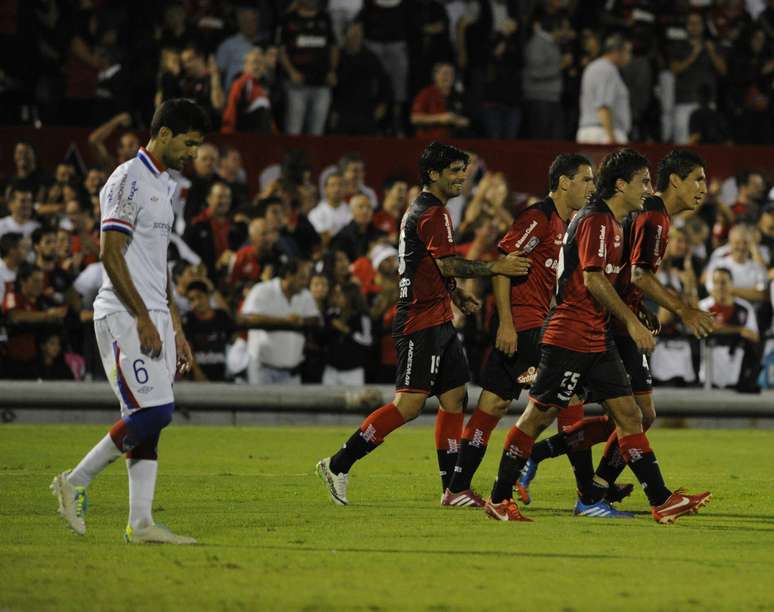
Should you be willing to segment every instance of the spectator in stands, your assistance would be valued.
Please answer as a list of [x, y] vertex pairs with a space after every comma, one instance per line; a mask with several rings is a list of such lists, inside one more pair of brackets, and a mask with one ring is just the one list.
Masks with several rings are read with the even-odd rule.
[[215, 381], [222, 382], [226, 380], [226, 358], [227, 348], [235, 340], [235, 323], [225, 310], [211, 308], [211, 287], [203, 281], [194, 281], [187, 284], [186, 295], [192, 309], [183, 317], [183, 328], [194, 356], [194, 363], [190, 377], [197, 382]]
[[698, 108], [691, 113], [689, 121], [689, 144], [693, 145], [702, 144], [718, 144], [730, 142], [730, 134], [727, 121], [723, 114], [718, 111], [714, 99], [714, 93], [710, 84], [703, 83], [698, 90]]
[[180, 56], [180, 61], [182, 69], [175, 79], [162, 80], [161, 102], [172, 98], [183, 97], [192, 99], [205, 109], [213, 121], [213, 126], [218, 126], [225, 103], [225, 97], [220, 78], [220, 73], [215, 58], [211, 55], [206, 61], [202, 50], [193, 44], [187, 44]]
[[765, 194], [765, 182], [763, 176], [758, 172], [753, 171], [751, 172], [744, 171], [737, 175], [737, 180], [738, 192], [736, 200], [730, 207], [736, 221], [751, 222], [758, 218], [758, 215], [763, 198]]
[[747, 226], [737, 225], [732, 228], [729, 234], [729, 251], [728, 255], [711, 259], [705, 271], [705, 284], [708, 292], [712, 292], [715, 275], [713, 271], [721, 267], [730, 271], [730, 276], [733, 281], [730, 291], [733, 297], [740, 298], [757, 305], [767, 298], [765, 290], [768, 277], [766, 268], [752, 258], [752, 252], [753, 245], [751, 231]]
[[[712, 335], [711, 358], [710, 380], [715, 387], [733, 387], [742, 392], [759, 392], [756, 381], [760, 368], [759, 334], [755, 313], [750, 303], [735, 296], [734, 283], [739, 282], [734, 279], [732, 271], [727, 268], [717, 267], [712, 272], [711, 295], [700, 302], [701, 308], [715, 314], [717, 327]], [[703, 362], [699, 377], [703, 380], [707, 375]]]
[[774, 269], [774, 202], [770, 202], [761, 215], [757, 227], [761, 236], [760, 252], [765, 263], [769, 269], [769, 281], [773, 276], [772, 269]]
[[9, 215], [0, 219], [0, 236], [10, 232], [22, 234], [25, 238], [29, 238], [34, 230], [38, 228], [40, 224], [32, 218], [33, 206], [33, 197], [31, 192], [13, 187], [9, 195], [8, 204]]
[[763, 144], [772, 144], [772, 127], [771, 114], [774, 101], [774, 58], [771, 53], [771, 43], [766, 40], [764, 29], [754, 28], [737, 41], [730, 60], [729, 79], [733, 85], [732, 92], [735, 134], [734, 141], [738, 143]]
[[462, 98], [454, 91], [455, 75], [455, 68], [450, 63], [440, 63], [435, 66], [433, 72], [433, 83], [420, 91], [414, 99], [411, 111], [411, 122], [415, 129], [417, 136], [429, 139], [442, 139], [460, 135], [470, 125], [470, 121], [465, 115]]
[[108, 150], [106, 143], [119, 128], [128, 128], [132, 122], [130, 114], [125, 112], [116, 115], [90, 133], [89, 138], [89, 143], [96, 156], [101, 169], [106, 172], [111, 172], [119, 165], [135, 156], [139, 148], [139, 140], [136, 134], [132, 132], [125, 132], [118, 139], [115, 155], [111, 154]]
[[479, 183], [473, 196], [468, 202], [461, 221], [458, 225], [456, 231], [462, 240], [466, 239], [477, 220], [482, 214], [488, 215], [493, 221], [499, 234], [504, 234], [513, 221], [513, 217], [508, 207], [509, 203], [510, 192], [507, 182], [502, 173], [486, 172]]
[[41, 380], [61, 380], [70, 381], [74, 380], [73, 370], [66, 363], [63, 352], [63, 339], [60, 331], [53, 330], [43, 335], [39, 344], [37, 366], [32, 377]]
[[323, 385], [342, 385], [362, 387], [365, 383], [365, 364], [368, 360], [369, 350], [373, 342], [372, 324], [363, 295], [358, 285], [352, 282], [344, 284], [335, 284], [330, 294], [330, 308], [325, 317], [328, 337], [326, 344], [326, 364], [322, 379]]
[[6, 293], [13, 292], [14, 285], [18, 269], [24, 262], [27, 254], [25, 248], [22, 234], [14, 232], [9, 232], [0, 236], [0, 303], [1, 305]]
[[703, 16], [697, 12], [691, 12], [686, 19], [687, 40], [675, 43], [670, 50], [670, 69], [675, 78], [675, 100], [673, 121], [674, 129], [673, 141], [679, 144], [689, 143], [689, 122], [691, 113], [699, 107], [699, 92], [702, 85], [708, 83], [716, 93], [718, 77], [726, 76], [727, 70], [726, 60], [713, 42], [705, 39], [704, 32], [705, 28]]
[[269, 223], [267, 219], [259, 217], [251, 221], [249, 227], [249, 243], [238, 250], [235, 255], [229, 278], [229, 283], [233, 289], [239, 289], [245, 286], [249, 286], [261, 280], [270, 280], [280, 260], [281, 253], [278, 248], [278, 232]]
[[235, 146], [225, 146], [222, 150], [219, 159], [216, 172], [221, 181], [225, 183], [231, 190], [232, 196], [233, 210], [239, 209], [246, 205], [249, 200], [246, 182], [246, 174], [243, 165], [241, 152]]
[[384, 181], [384, 196], [381, 207], [374, 213], [373, 220], [374, 225], [386, 234], [391, 242], [397, 243], [398, 234], [403, 214], [407, 207], [407, 198], [408, 184], [404, 179], [397, 177], [390, 177]]
[[250, 362], [248, 369], [248, 379], [251, 384], [299, 384], [301, 367], [303, 359], [304, 335], [302, 330], [306, 327], [319, 324], [320, 314], [308, 288], [312, 263], [301, 260], [289, 260], [280, 268], [277, 278], [257, 284], [251, 289], [242, 306], [238, 323], [252, 328], [248, 334], [248, 351]]
[[254, 50], [256, 46], [267, 43], [261, 39], [259, 31], [259, 15], [255, 7], [247, 4], [243, 4], [236, 7], [237, 32], [223, 41], [219, 46], [215, 55], [219, 70], [223, 78], [222, 83], [225, 91], [229, 91], [234, 80], [241, 71], [246, 70], [246, 55]]
[[48, 225], [43, 225], [32, 233], [32, 242], [36, 268], [44, 273], [44, 286], [43, 295], [48, 302], [55, 304], [63, 304], [68, 301], [70, 289], [75, 276], [62, 267], [58, 258], [57, 247], [57, 233], [55, 227]]
[[331, 243], [331, 248], [344, 251], [351, 262], [359, 257], [367, 255], [374, 242], [386, 240], [386, 234], [375, 226], [372, 221], [373, 215], [373, 209], [367, 197], [359, 194], [351, 198], [349, 205], [352, 213], [352, 221], [337, 233]]
[[216, 281], [221, 275], [221, 271], [227, 268], [233, 254], [230, 247], [230, 234], [232, 227], [232, 222], [229, 216], [232, 202], [230, 188], [224, 183], [219, 180], [213, 183], [207, 198], [207, 208], [191, 222], [185, 231], [184, 240], [202, 260], [207, 269], [209, 278]]
[[529, 137], [533, 139], [563, 139], [563, 109], [560, 102], [562, 93], [562, 55], [558, 40], [558, 25], [545, 13], [538, 13], [533, 23], [533, 32], [525, 48], [523, 78], [525, 119]]
[[185, 8], [181, 2], [170, 2], [163, 11], [163, 18], [161, 29], [159, 36], [159, 43], [162, 48], [167, 47], [181, 52], [185, 46], [192, 38], [192, 34], [188, 28], [187, 18]]
[[45, 331], [53, 328], [60, 329], [67, 311], [67, 306], [50, 307], [43, 297], [45, 279], [42, 270], [30, 265], [21, 265], [18, 271], [13, 292], [6, 293], [3, 304], [3, 310], [7, 322], [8, 340], [6, 358], [2, 360], [4, 366], [3, 377], [15, 379], [29, 379], [34, 377], [36, 369], [37, 350], [38, 340]]
[[[328, 339], [326, 327], [322, 324], [307, 329], [304, 348], [304, 360], [301, 375], [301, 381], [305, 384], [321, 384], [323, 375], [326, 365], [326, 346]], [[312, 275], [309, 287], [310, 292], [321, 315], [321, 324], [323, 321], [323, 314], [328, 312], [328, 301], [330, 290], [330, 284], [327, 276], [319, 272]]]
[[362, 25], [353, 22], [348, 28], [337, 71], [337, 83], [333, 93], [331, 120], [331, 130], [338, 133], [355, 135], [366, 134], [375, 134], [379, 132], [379, 125], [386, 117], [392, 95], [389, 78], [377, 56], [363, 44]]
[[14, 164], [14, 174], [6, 180], [5, 200], [10, 201], [12, 191], [17, 190], [30, 193], [34, 201], [39, 202], [43, 201], [48, 180], [42, 170], [37, 167], [37, 160], [35, 152], [31, 145], [25, 142], [19, 142], [15, 145], [13, 154]]
[[329, 16], [321, 11], [320, 0], [298, 0], [286, 14], [281, 29], [280, 62], [288, 77], [287, 88], [286, 133], [293, 135], [304, 133], [319, 135], [323, 134], [331, 100], [331, 88], [335, 85], [339, 54]]
[[419, 0], [411, 4], [411, 9], [408, 13], [407, 31], [409, 63], [409, 89], [412, 94], [418, 92], [432, 77], [433, 66], [441, 62], [453, 62], [455, 58], [451, 43], [449, 16], [441, 0]]
[[390, 77], [393, 95], [392, 123], [394, 134], [399, 135], [404, 134], [403, 119], [403, 106], [408, 98], [407, 92], [409, 68], [407, 39], [410, 4], [407, 0], [395, 0], [391, 2], [380, 0], [364, 0], [362, 9], [357, 18], [358, 23], [362, 24], [365, 44], [378, 58]]
[[79, 268], [81, 264], [88, 265], [98, 260], [100, 247], [99, 236], [99, 228], [97, 223], [90, 211], [84, 204], [77, 200], [70, 200], [65, 207], [65, 219], [60, 223], [60, 228], [65, 229], [71, 238], [70, 244], [71, 254], [78, 255]]
[[323, 248], [327, 247], [333, 237], [352, 220], [352, 213], [350, 207], [344, 199], [344, 187], [342, 174], [335, 172], [328, 175], [325, 181], [324, 190], [325, 198], [313, 209], [308, 213], [308, 219], [322, 240]]
[[187, 223], [202, 212], [206, 205], [206, 199], [214, 182], [219, 178], [216, 173], [219, 163], [219, 151], [212, 143], [203, 143], [198, 149], [192, 165], [193, 173], [190, 177], [191, 185], [185, 204], [184, 215]]
[[102, 170], [98, 168], [89, 168], [83, 182], [83, 188], [85, 192], [90, 198], [99, 196], [99, 192], [106, 181], [106, 173]]
[[45, 199], [41, 202], [37, 203], [35, 208], [38, 216], [46, 216], [59, 215], [64, 213], [65, 202], [76, 195], [74, 184], [75, 169], [71, 164], [65, 163], [59, 163], [56, 167], [54, 175], [54, 179], [47, 189]]
[[350, 200], [353, 195], [361, 194], [366, 196], [374, 209], [378, 207], [378, 199], [374, 190], [365, 184], [366, 173], [365, 170], [365, 162], [359, 153], [353, 152], [343, 155], [339, 162], [339, 168], [343, 178], [344, 195], [345, 199]]
[[631, 57], [631, 43], [620, 35], [614, 34], [605, 39], [602, 56], [589, 63], [582, 75], [581, 87], [579, 128], [576, 137], [578, 143], [591, 144], [622, 144], [628, 142], [628, 134], [631, 128], [631, 111], [628, 90], [620, 75], [619, 68], [628, 64]]
[[486, 213], [481, 212], [470, 227], [473, 233], [473, 240], [460, 244], [456, 248], [457, 252], [467, 259], [488, 262], [499, 258], [500, 253], [497, 247], [497, 241], [499, 233], [492, 216]]
[[242, 75], [235, 79], [229, 89], [228, 97], [223, 116], [221, 131], [225, 133], [246, 132], [265, 135], [273, 132], [273, 123], [270, 97], [261, 82], [264, 73], [263, 62], [263, 53], [260, 48], [254, 47], [244, 55], [244, 63]]

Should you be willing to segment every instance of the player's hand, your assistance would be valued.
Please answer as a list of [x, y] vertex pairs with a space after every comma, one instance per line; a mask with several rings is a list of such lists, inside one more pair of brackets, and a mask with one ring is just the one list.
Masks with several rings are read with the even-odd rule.
[[181, 329], [175, 333], [175, 339], [177, 359], [177, 369], [180, 374], [185, 374], [189, 372], [193, 366], [194, 358], [189, 344]]
[[528, 274], [531, 264], [530, 258], [521, 256], [521, 252], [515, 251], [499, 259], [492, 263], [492, 273], [508, 276], [524, 276]]
[[710, 313], [698, 309], [690, 308], [682, 315], [682, 320], [688, 331], [698, 338], [704, 338], [715, 330], [716, 325], [714, 316]]
[[638, 313], [638, 318], [650, 331], [652, 335], [657, 336], [661, 329], [661, 324], [656, 314], [649, 310], [644, 305], [640, 305]]
[[137, 329], [140, 342], [140, 348], [142, 353], [154, 359], [158, 358], [161, 354], [162, 348], [162, 344], [160, 336], [152, 320], [147, 315], [137, 319]]
[[496, 339], [496, 349], [499, 350], [509, 356], [513, 355], [516, 351], [518, 347], [518, 335], [512, 323], [509, 325], [506, 323], [501, 322], [498, 328]]
[[637, 320], [627, 324], [627, 330], [630, 336], [635, 343], [640, 352], [645, 353], [652, 353], [655, 347], [655, 340], [650, 331], [641, 323]]
[[459, 288], [452, 293], [452, 298], [456, 306], [466, 315], [472, 314], [480, 310], [481, 304], [477, 298], [471, 294]]

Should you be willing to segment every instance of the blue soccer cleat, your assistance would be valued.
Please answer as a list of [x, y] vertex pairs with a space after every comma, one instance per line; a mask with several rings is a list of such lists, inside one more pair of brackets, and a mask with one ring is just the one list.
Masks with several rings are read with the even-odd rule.
[[538, 464], [530, 458], [522, 469], [520, 476], [516, 484], [516, 490], [520, 499], [523, 504], [528, 505], [531, 503], [531, 497], [529, 491], [529, 487], [536, 474]]
[[578, 516], [594, 518], [623, 519], [633, 518], [636, 516], [632, 513], [619, 511], [614, 508], [606, 501], [602, 500], [593, 504], [585, 504], [578, 498], [574, 511], [574, 515]]

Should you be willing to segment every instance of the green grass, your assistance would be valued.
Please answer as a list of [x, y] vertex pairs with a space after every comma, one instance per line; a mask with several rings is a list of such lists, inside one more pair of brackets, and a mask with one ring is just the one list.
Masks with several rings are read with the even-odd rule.
[[[650, 519], [646, 499], [639, 489], [621, 508], [639, 512], [636, 520], [612, 522], [572, 518], [573, 482], [565, 459], [544, 462], [532, 490], [536, 499], [526, 512], [535, 523], [502, 524], [486, 519], [481, 511], [441, 509], [431, 429], [412, 426], [391, 436], [386, 444], [352, 471], [349, 508], [331, 505], [312, 471], [316, 459], [336, 449], [350, 432], [347, 428], [172, 428], [163, 434], [155, 518], [179, 532], [196, 536], [202, 544], [194, 547], [126, 546], [121, 538], [126, 519], [127, 484], [124, 465], [114, 464], [91, 485], [87, 535], [79, 538], [64, 527], [47, 487], [55, 473], [73, 465], [104, 432], [104, 428], [85, 426], [4, 426], [0, 428], [0, 610], [194, 610], [381, 609], [658, 610], [774, 610], [774, 431], [656, 430], [650, 435], [669, 485], [713, 490], [714, 500], [699, 516], [686, 517], [673, 526], [659, 526]], [[479, 472], [477, 486], [486, 493], [496, 468], [504, 433], [501, 428], [492, 436], [491, 449]]]

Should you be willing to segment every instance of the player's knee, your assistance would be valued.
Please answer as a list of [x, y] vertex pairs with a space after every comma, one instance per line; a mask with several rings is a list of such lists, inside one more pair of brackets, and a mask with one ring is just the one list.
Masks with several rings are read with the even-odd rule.
[[394, 403], [404, 420], [409, 421], [415, 419], [421, 412], [425, 402], [426, 396], [417, 394], [399, 393], [395, 398]]
[[504, 416], [511, 401], [500, 398], [497, 394], [484, 390], [483, 390], [480, 397], [478, 407], [484, 413], [500, 418]]

